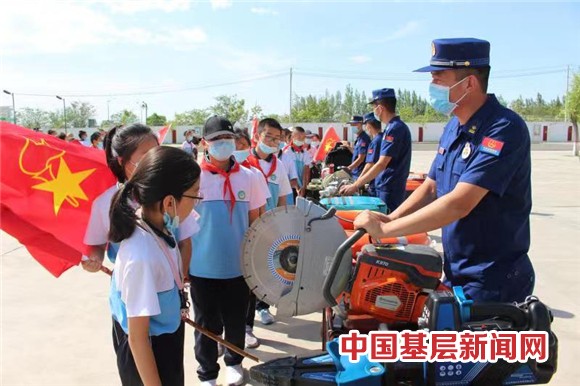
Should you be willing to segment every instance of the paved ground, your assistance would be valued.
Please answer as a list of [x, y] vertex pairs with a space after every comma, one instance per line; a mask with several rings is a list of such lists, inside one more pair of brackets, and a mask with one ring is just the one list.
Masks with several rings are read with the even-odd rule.
[[[111, 341], [111, 326], [107, 300], [108, 280], [104, 274], [87, 274], [79, 268], [72, 269], [57, 280], [41, 268], [13, 238], [1, 233], [1, 341], [0, 386], [31, 385], [77, 386], [82, 385], [119, 385]], [[580, 301], [580, 246], [580, 162], [566, 151], [533, 151], [533, 184], [534, 204], [532, 216], [532, 245], [530, 253], [538, 275], [535, 293], [554, 309], [556, 317], [553, 326], [559, 338], [559, 367], [552, 384], [557, 385], [578, 384], [575, 358], [580, 358]], [[258, 327], [255, 332], [262, 340], [262, 346], [252, 352], [264, 361], [280, 356], [316, 354], [320, 347], [320, 313], [292, 319], [286, 318], [267, 328]], [[186, 376], [188, 385], [198, 384], [195, 374], [196, 365], [193, 356], [192, 330], [188, 330], [186, 342]], [[415, 151], [413, 158], [413, 171], [426, 171], [435, 152], [430, 151]], [[434, 232], [432, 236], [437, 240], [439, 232]], [[546, 149], [543, 144], [533, 147]], [[244, 361], [245, 367], [252, 364], [248, 361]]]

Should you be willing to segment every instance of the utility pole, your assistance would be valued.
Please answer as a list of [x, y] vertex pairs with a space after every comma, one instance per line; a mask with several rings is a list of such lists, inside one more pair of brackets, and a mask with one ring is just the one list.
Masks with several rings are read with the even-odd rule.
[[64, 124], [65, 134], [68, 134], [66, 116], [66, 105], [65, 98], [57, 95], [56, 98], [63, 101], [63, 116]]
[[3, 90], [4, 93], [10, 95], [11, 95], [12, 101], [12, 106], [13, 120], [13, 124], [16, 124], [16, 115], [15, 104], [14, 93], [6, 90]]
[[566, 87], [565, 106], [565, 122], [568, 123], [569, 121], [568, 99], [569, 93], [569, 89], [570, 69], [570, 65], [568, 65], [567, 68], [567, 76]]
[[292, 114], [292, 100], [293, 92], [292, 88], [293, 84], [293, 70], [291, 66], [290, 70], [289, 83], [289, 93], [290, 91], [289, 98], [289, 109], [290, 107], [289, 113], [290, 123], [293, 123]]

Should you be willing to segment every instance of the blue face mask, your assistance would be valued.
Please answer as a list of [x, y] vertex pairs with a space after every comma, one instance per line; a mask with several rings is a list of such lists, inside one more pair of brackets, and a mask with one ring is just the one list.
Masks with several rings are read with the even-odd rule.
[[351, 126], [351, 130], [353, 134], [357, 134], [359, 129], [358, 128], [357, 126]]
[[445, 115], [450, 115], [458, 105], [458, 103], [468, 94], [466, 93], [460, 98], [455, 102], [450, 102], [449, 98], [450, 90], [457, 85], [467, 78], [464, 78], [452, 86], [451, 87], [439, 85], [431, 83], [429, 87], [430, 103], [431, 105], [436, 111]]
[[287, 143], [285, 142], [280, 142], [279, 144], [279, 148], [280, 150], [284, 149], [287, 145]]
[[244, 150], [234, 151], [233, 154], [237, 162], [240, 163], [244, 162], [248, 157], [250, 154], [250, 150], [248, 149], [246, 150]]
[[219, 161], [224, 161], [231, 157], [235, 150], [235, 139], [223, 139], [221, 140], [217, 140], [209, 143], [209, 154], [214, 158]]
[[176, 241], [176, 242], [179, 241], [179, 229], [180, 219], [177, 213], [176, 201], [173, 198], [173, 202], [175, 210], [175, 215], [172, 219], [168, 212], [163, 213], [163, 219], [165, 228], [171, 233]]
[[261, 151], [266, 154], [272, 154], [278, 151], [278, 148], [269, 146], [263, 143], [264, 142], [259, 142], [258, 146], [260, 150]]

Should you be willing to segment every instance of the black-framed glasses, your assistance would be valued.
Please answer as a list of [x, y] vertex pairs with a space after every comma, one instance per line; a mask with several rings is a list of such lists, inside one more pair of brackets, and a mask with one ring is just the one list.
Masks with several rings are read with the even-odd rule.
[[194, 205], [201, 203], [199, 202], [203, 200], [203, 197], [201, 196], [195, 196], [184, 194], [181, 196], [189, 198], [193, 200], [194, 200]]
[[278, 137], [275, 137], [270, 135], [264, 134], [264, 139], [265, 139], [269, 142], [273, 144], [278, 145], [281, 141], [282, 140]]

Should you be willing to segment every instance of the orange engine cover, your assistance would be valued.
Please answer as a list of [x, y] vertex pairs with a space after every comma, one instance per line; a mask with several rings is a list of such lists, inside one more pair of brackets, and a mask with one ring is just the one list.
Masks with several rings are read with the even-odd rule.
[[440, 281], [442, 266], [442, 260], [438, 253], [430, 247], [413, 245], [405, 246], [383, 245], [369, 245], [364, 247], [356, 265], [355, 274], [349, 297], [349, 312], [370, 315], [383, 322], [416, 322], [422, 311], [429, 290], [435, 290], [442, 285]]

